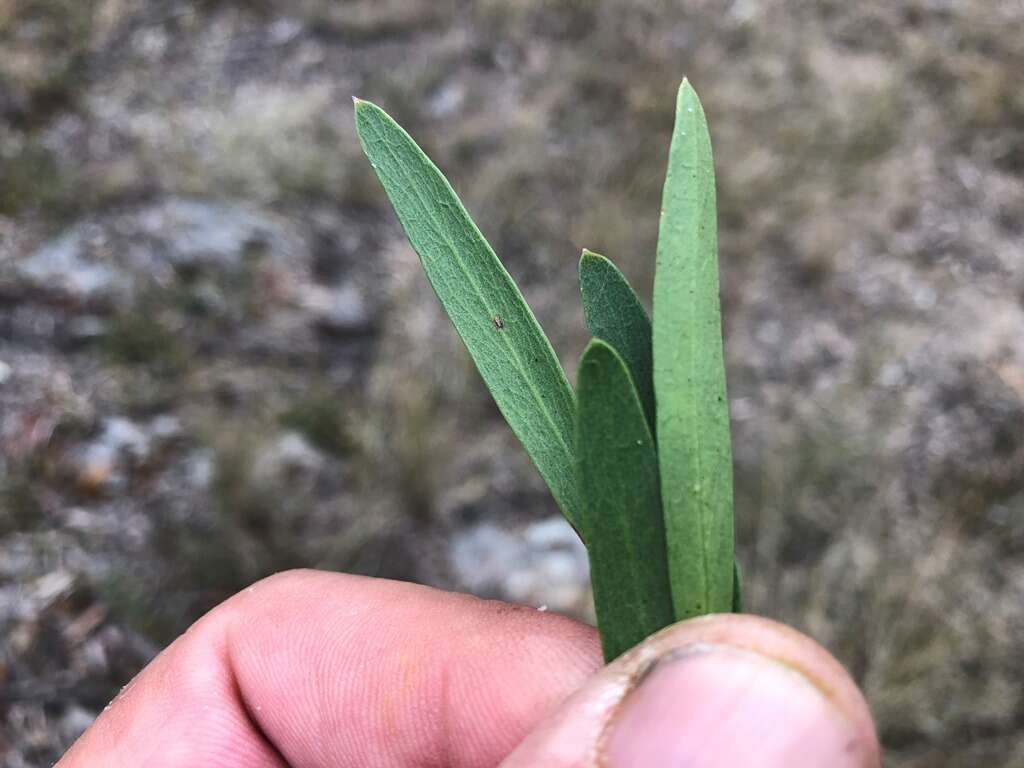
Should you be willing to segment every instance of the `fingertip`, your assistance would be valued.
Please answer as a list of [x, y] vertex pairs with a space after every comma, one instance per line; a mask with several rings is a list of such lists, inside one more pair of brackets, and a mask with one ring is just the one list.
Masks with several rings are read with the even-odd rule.
[[800, 675], [866, 736], [875, 741], [874, 725], [869, 708], [860, 690], [841, 663], [815, 640], [791, 627], [770, 619], [749, 614], [719, 614], [698, 618], [672, 626], [651, 638], [652, 652], [660, 656], [671, 655], [675, 650], [709, 645], [749, 652]]
[[836, 768], [876, 768], [880, 765], [879, 748], [869, 710], [856, 685], [838, 662], [809, 637], [776, 622], [748, 615], [720, 615], [687, 621], [667, 628], [610, 664], [554, 716], [527, 738], [506, 764], [506, 768], [543, 764], [552, 768], [599, 765], [603, 768], [632, 768], [636, 766], [687, 765], [696, 768], [741, 765], [763, 768], [800, 768], [827, 764]]

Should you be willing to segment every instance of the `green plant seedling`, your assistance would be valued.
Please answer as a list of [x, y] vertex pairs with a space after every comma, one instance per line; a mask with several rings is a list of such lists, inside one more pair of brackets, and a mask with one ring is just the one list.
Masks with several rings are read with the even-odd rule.
[[657, 249], [653, 323], [620, 271], [606, 258], [585, 250], [578, 267], [585, 320], [594, 338], [579, 363], [576, 395], [572, 391], [553, 350], [516, 285], [478, 229], [444, 176], [397, 123], [372, 103], [355, 100], [356, 126], [363, 146], [435, 290], [505, 418], [546, 481], [562, 511], [587, 544], [599, 628], [605, 655], [609, 660], [669, 623], [700, 614], [742, 610], [739, 570], [734, 560], [731, 451], [720, 313], [714, 175], [710, 140], [703, 108], [686, 79], [679, 88]]
[[613, 347], [599, 339], [592, 340], [580, 360], [577, 379], [578, 413], [577, 441], [579, 484], [583, 506], [583, 526], [587, 533], [595, 605], [605, 658], [612, 659], [653, 633], [674, 621], [660, 495], [658, 462], [655, 445], [627, 366]]
[[674, 607], [677, 618], [732, 610], [734, 585], [734, 549], [731, 446], [720, 313], [715, 186], [711, 144], [703, 107], [689, 82], [684, 80], [678, 92], [675, 124], [663, 194], [654, 285], [653, 322], [654, 387], [657, 405], [657, 436], [662, 493]]
[[[650, 321], [641, 303], [621, 272], [606, 258], [585, 249], [579, 267], [584, 316], [588, 327], [594, 337], [605, 340], [615, 349], [620, 351], [644, 408], [652, 434], [656, 427], [652, 361], [652, 334]], [[742, 597], [738, 564], [734, 563], [733, 612], [742, 612]], [[587, 494], [580, 487], [584, 506], [587, 502]], [[578, 446], [586, 442], [578, 437]]]
[[378, 107], [366, 101], [355, 100], [356, 127], [365, 152], [382, 183], [434, 289], [505, 418], [545, 480], [566, 518], [576, 527], [580, 505], [575, 476], [574, 436], [575, 398], [558, 359], [523, 296], [441, 172], [394, 120]]
[[619, 352], [625, 362], [635, 386], [652, 435], [656, 428], [650, 319], [632, 288], [618, 268], [605, 257], [584, 249], [579, 266], [579, 276], [584, 316], [587, 327], [594, 337], [605, 341]]

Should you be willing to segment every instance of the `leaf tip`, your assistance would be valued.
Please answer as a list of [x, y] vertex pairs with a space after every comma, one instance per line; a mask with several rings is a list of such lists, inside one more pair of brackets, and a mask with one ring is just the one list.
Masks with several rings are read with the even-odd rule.
[[586, 265], [595, 266], [605, 263], [610, 263], [610, 260], [606, 257], [598, 253], [585, 248], [584, 247], [580, 260], [580, 266]]
[[586, 248], [583, 248], [578, 267], [581, 273], [586, 267], [594, 265], [602, 260], [604, 257]]
[[702, 103], [694, 87], [687, 77], [684, 77], [680, 86], [677, 99], [677, 110], [681, 112], [684, 108], [688, 113], [699, 113], [702, 117], [704, 112]]
[[371, 102], [358, 98], [360, 97], [352, 96], [354, 112], [358, 122], [361, 117], [367, 116], [371, 113], [376, 112], [382, 112], [382, 110]]
[[384, 111], [374, 103], [352, 96], [356, 131], [365, 153], [369, 156], [370, 152], [367, 142], [368, 137], [372, 134], [373, 126], [377, 126], [390, 119]]
[[584, 363], [597, 361], [604, 357], [610, 357], [617, 360], [620, 359], [618, 354], [610, 344], [603, 340], [595, 337], [590, 340], [580, 358], [580, 367], [582, 368]]

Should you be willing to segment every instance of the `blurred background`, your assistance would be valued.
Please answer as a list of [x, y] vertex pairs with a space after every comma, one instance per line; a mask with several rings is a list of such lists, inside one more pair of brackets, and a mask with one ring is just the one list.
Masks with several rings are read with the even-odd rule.
[[750, 610], [791, 622], [833, 649], [868, 693], [891, 767], [1024, 766], [1024, 3], [1019, 0], [303, 0], [0, 0], [0, 767], [48, 766], [145, 662], [208, 608], [264, 574], [301, 565], [407, 579], [589, 616], [587, 559], [494, 406], [433, 295], [354, 137], [351, 96], [375, 100], [407, 127], [445, 170], [527, 296], [570, 372], [586, 341], [574, 273], [583, 245], [614, 258], [649, 302], [659, 204], [676, 88], [684, 73], [697, 84], [710, 119], [718, 167], [724, 311], [735, 452], [739, 548]]

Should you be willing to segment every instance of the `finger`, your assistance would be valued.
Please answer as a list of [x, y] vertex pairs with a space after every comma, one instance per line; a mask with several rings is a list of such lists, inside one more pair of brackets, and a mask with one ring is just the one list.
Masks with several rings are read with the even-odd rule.
[[758, 617], [731, 615], [700, 618], [665, 629], [605, 668], [534, 731], [503, 764], [503, 768], [582, 768], [590, 765], [605, 768], [655, 768], [684, 765], [693, 768], [821, 768], [878, 768], [881, 759], [870, 713], [858, 689], [838, 662], [809, 638], [785, 626]]
[[253, 722], [235, 681], [226, 632], [226, 621], [235, 608], [230, 601], [204, 617], [166, 649], [119, 693], [55, 768], [127, 768], [131, 766], [170, 768], [199, 765], [217, 768], [242, 765], [254, 768], [286, 768], [285, 761]]
[[81, 740], [58, 767], [223, 765], [320, 767], [492, 766], [498, 763], [552, 707], [561, 702], [600, 666], [600, 653], [594, 629], [551, 614], [397, 582], [314, 572], [291, 572], [261, 582], [211, 612], [148, 667]]

